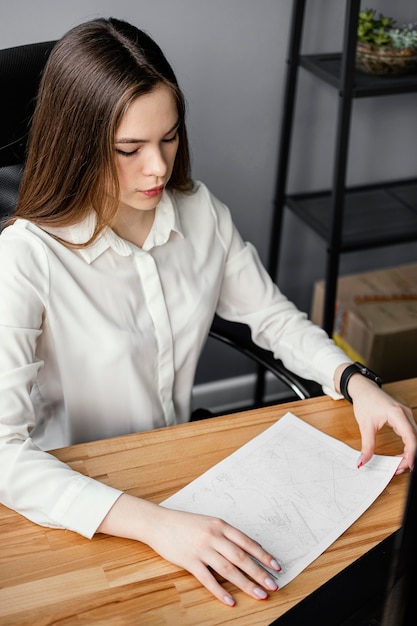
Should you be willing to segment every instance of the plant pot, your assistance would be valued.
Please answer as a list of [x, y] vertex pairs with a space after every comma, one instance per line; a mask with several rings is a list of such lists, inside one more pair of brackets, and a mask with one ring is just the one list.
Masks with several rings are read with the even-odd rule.
[[408, 74], [417, 72], [417, 48], [398, 49], [385, 46], [380, 47], [365, 43], [358, 42], [356, 50], [356, 67], [360, 70], [368, 74], [381, 75], [395, 75]]

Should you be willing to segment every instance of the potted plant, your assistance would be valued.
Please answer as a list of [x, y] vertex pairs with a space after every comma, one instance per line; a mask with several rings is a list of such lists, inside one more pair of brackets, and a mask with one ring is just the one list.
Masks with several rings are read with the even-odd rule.
[[381, 14], [376, 19], [376, 10], [368, 9], [359, 12], [357, 36], [356, 65], [360, 70], [369, 74], [387, 75], [412, 73], [417, 71], [417, 24], [407, 24], [397, 27], [394, 19]]

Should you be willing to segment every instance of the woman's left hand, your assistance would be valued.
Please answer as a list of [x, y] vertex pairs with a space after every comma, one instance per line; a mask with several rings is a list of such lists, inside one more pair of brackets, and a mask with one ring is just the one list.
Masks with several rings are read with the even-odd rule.
[[[349, 394], [353, 401], [354, 414], [359, 426], [362, 441], [361, 450], [361, 456], [358, 462], [359, 467], [369, 461], [374, 453], [377, 432], [386, 424], [390, 426], [398, 436], [402, 439], [404, 446], [403, 458], [397, 470], [397, 474], [401, 473], [408, 468], [412, 471], [417, 447], [417, 426], [411, 409], [394, 399], [372, 381], [358, 373], [353, 375], [349, 381]], [[341, 368], [340, 373], [345, 369]]]

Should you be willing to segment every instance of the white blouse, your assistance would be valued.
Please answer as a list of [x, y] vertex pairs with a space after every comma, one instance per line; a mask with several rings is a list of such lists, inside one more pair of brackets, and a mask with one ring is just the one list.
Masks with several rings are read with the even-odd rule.
[[321, 329], [313, 325], [280, 293], [262, 266], [254, 247], [242, 241], [227, 210], [200, 182], [191, 194], [164, 192], [150, 234], [141, 249], [117, 236], [109, 227], [87, 248], [68, 248], [50, 234], [76, 244], [88, 240], [94, 228], [95, 215], [76, 226], [45, 231], [21, 218], [0, 234], [0, 501], [40, 524], [69, 529], [91, 537], [121, 492], [77, 473], [44, 451], [52, 448], [146, 430], [187, 421], [195, 369], [215, 312], [228, 319], [249, 323], [255, 342], [273, 351], [290, 370], [321, 383], [326, 393], [338, 398], [333, 387], [333, 373], [339, 364], [348, 360]]

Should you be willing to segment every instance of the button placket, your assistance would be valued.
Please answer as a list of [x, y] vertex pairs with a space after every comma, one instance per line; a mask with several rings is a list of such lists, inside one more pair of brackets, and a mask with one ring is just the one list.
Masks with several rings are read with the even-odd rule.
[[174, 371], [174, 350], [171, 326], [161, 283], [157, 266], [155, 261], [151, 254], [142, 250], [134, 252], [135, 263], [143, 288], [144, 297], [153, 325], [158, 348], [158, 392], [164, 412], [165, 421], [167, 425], [175, 424], [175, 411], [173, 401]]

